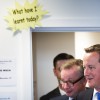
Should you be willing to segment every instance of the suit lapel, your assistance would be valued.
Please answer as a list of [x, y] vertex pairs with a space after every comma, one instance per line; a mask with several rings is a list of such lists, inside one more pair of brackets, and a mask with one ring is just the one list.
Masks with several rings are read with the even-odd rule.
[[57, 96], [61, 96], [61, 94], [59, 90], [59, 87], [57, 87], [54, 91], [54, 92]]
[[70, 98], [66, 95], [63, 95], [62, 98], [64, 98], [60, 100], [68, 100]]
[[93, 89], [89, 89], [85, 94], [84, 96], [84, 100], [92, 100], [93, 94]]

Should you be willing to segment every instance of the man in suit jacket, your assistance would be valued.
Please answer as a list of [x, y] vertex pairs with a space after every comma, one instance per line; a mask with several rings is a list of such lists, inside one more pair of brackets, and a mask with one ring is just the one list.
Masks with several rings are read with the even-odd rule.
[[39, 99], [42, 100], [50, 100], [48, 99], [53, 98], [57, 96], [61, 96], [61, 94], [58, 87], [56, 88], [45, 95], [44, 95]]
[[66, 53], [62, 53], [58, 54], [58, 55], [54, 57], [53, 62], [53, 66], [54, 66], [53, 70], [54, 74], [57, 78], [58, 82], [58, 87], [46, 94], [40, 97], [40, 100], [50, 100], [51, 98], [59, 96], [65, 94], [65, 93], [62, 89], [60, 82], [59, 84], [60, 73], [60, 69], [61, 65], [65, 63], [66, 61], [70, 59], [74, 59], [75, 58], [71, 55]]
[[98, 94], [100, 91], [100, 44], [96, 44], [94, 45], [93, 45], [87, 48], [85, 48], [85, 54], [83, 58], [84, 73], [85, 76], [89, 86], [90, 87], [95, 89], [90, 89], [83, 92], [79, 93], [76, 99], [78, 100], [100, 100], [100, 99], [98, 99]]
[[75, 100], [92, 100], [93, 93], [94, 89], [90, 88], [88, 88], [88, 89], [79, 93]]
[[67, 61], [65, 64], [61, 66], [61, 77], [60, 81], [62, 85], [63, 90], [66, 92], [66, 95], [61, 96], [50, 99], [51, 100], [71, 100], [75, 99], [75, 98], [79, 92], [80, 92], [86, 89], [85, 87], [86, 83], [86, 78], [85, 80], [84, 76], [83, 61], [80, 59], [74, 59]]

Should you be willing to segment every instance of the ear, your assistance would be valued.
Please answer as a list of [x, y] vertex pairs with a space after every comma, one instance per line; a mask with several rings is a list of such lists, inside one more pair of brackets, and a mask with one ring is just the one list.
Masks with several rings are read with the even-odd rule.
[[54, 75], [57, 76], [56, 73], [56, 69], [54, 67], [53, 69]]

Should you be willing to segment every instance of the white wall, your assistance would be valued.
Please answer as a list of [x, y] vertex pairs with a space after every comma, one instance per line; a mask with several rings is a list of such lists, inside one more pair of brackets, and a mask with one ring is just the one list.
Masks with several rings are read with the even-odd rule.
[[85, 48], [92, 45], [96, 44], [100, 44], [100, 38], [99, 40], [100, 36], [100, 32], [75, 32], [75, 57], [77, 58], [81, 58], [82, 60], [84, 53], [84, 48]]
[[[15, 80], [17, 81], [15, 86], [7, 86], [9, 87], [3, 86], [5, 87], [0, 87], [0, 93], [4, 92], [5, 96], [6, 94], [7, 93], [5, 92], [12, 93], [12, 96], [14, 92], [15, 93], [16, 99], [17, 100], [33, 100], [33, 89], [32, 78], [33, 80], [32, 75], [32, 61], [31, 54], [32, 56], [31, 47], [31, 34], [29, 28], [28, 30], [24, 30], [21, 32], [19, 32], [15, 34], [11, 30], [7, 29], [7, 23], [4, 19], [5, 16], [8, 15], [8, 8], [14, 7], [15, 5], [15, 0], [11, 0], [10, 1], [5, 0], [1, 1], [0, 2], [0, 58], [3, 59], [3, 58], [8, 59], [15, 59], [16, 73], [15, 73], [17, 76]], [[20, 3], [22, 3], [25, 1], [16, 0], [17, 1]]]
[[97, 22], [100, 22], [100, 15], [99, 11], [100, 7], [99, 4], [100, 6], [100, 1], [98, 0], [52, 0], [54, 1], [50, 0], [39, 0], [39, 2], [42, 6], [43, 5], [44, 10], [47, 10], [49, 13], [44, 18], [41, 22], [43, 23], [43, 27], [100, 27], [100, 24]]

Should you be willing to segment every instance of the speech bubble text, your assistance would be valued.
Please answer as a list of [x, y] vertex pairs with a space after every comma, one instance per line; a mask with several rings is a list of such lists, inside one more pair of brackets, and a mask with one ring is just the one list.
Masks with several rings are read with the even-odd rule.
[[37, 4], [37, 0], [33, 1], [35, 2], [29, 3], [28, 1], [23, 5], [25, 6], [23, 6], [16, 2], [16, 8], [14, 9], [9, 9], [9, 11], [10, 15], [6, 16], [5, 19], [7, 20], [8, 24], [8, 25], [13, 31], [20, 30], [25, 29], [23, 28], [28, 28], [32, 27], [33, 29], [36, 25], [40, 25], [41, 26], [40, 20], [42, 19], [44, 15], [48, 13], [47, 11], [42, 10], [42, 7], [38, 5]]

